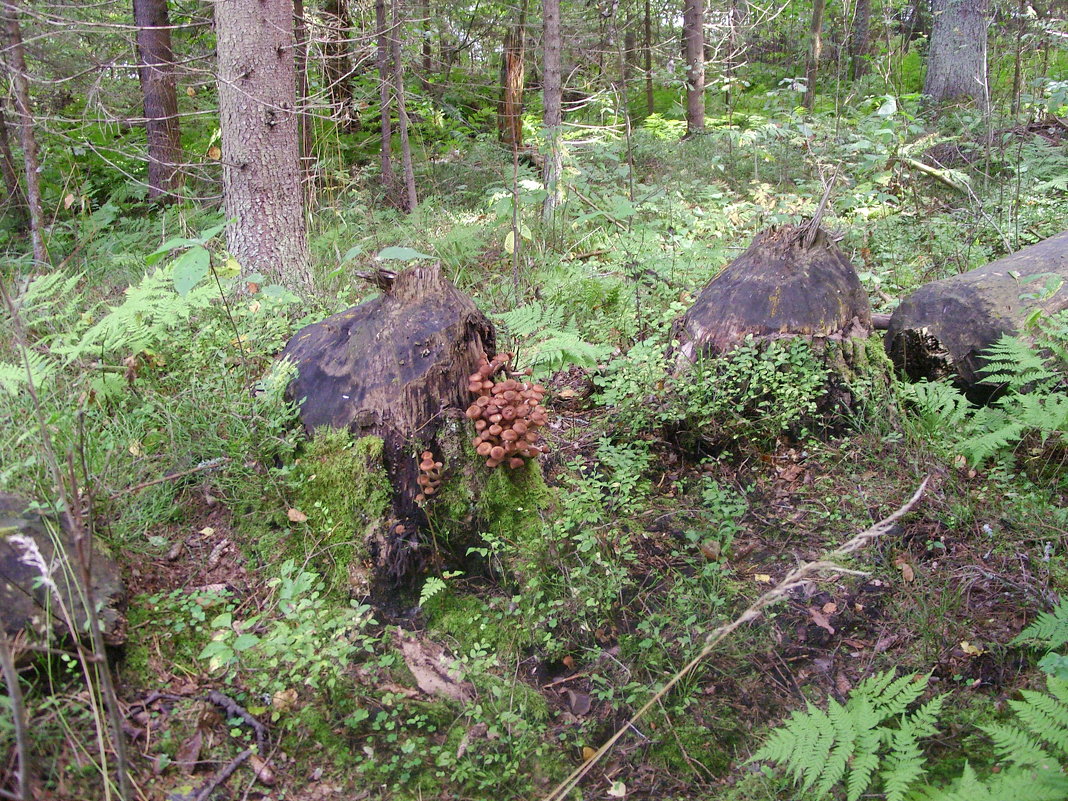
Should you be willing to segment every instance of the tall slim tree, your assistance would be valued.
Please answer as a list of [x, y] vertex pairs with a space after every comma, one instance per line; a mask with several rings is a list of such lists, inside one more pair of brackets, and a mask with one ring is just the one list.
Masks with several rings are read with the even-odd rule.
[[323, 23], [325, 30], [323, 76], [335, 119], [342, 120], [346, 128], [351, 128], [357, 118], [353, 112], [352, 65], [349, 44], [351, 25], [347, 0], [326, 0], [323, 5]]
[[29, 91], [28, 72], [25, 57], [20, 21], [20, 10], [15, 0], [3, 0], [0, 5], [7, 42], [6, 68], [12, 81], [15, 110], [23, 154], [23, 161], [26, 184], [26, 197], [30, 219], [31, 239], [35, 261], [42, 265], [50, 262], [44, 239], [44, 220], [41, 197], [38, 151], [33, 126], [33, 113]]
[[644, 0], [643, 19], [643, 47], [645, 82], [646, 110], [647, 115], [652, 115], [655, 111], [655, 103], [652, 64], [652, 31], [651, 4], [650, 0]]
[[811, 110], [814, 104], [815, 88], [819, 65], [822, 54], [822, 31], [826, 0], [813, 0], [812, 11], [810, 22], [808, 53], [806, 63], [806, 89], [804, 97], [804, 106]]
[[687, 129], [687, 138], [705, 131], [705, 78], [704, 55], [704, 11], [703, 0], [684, 0], [683, 17], [683, 36], [684, 40], [687, 76], [687, 103], [686, 107]]
[[923, 93], [939, 103], [962, 98], [972, 98], [985, 113], [989, 108], [989, 95], [987, 65], [987, 34], [989, 23], [989, 0], [933, 0], [932, 8], [934, 17]]
[[218, 62], [218, 83], [226, 213], [237, 220], [228, 227], [228, 248], [244, 268], [270, 275], [292, 286], [311, 282], [299, 162], [295, 67], [294, 8], [292, 0], [216, 0], [215, 10]]
[[562, 120], [562, 84], [561, 61], [562, 40], [561, 33], [560, 0], [543, 0], [543, 56], [542, 79], [543, 103], [543, 123], [546, 130], [548, 151], [543, 170], [544, 186], [547, 194], [543, 203], [543, 218], [549, 219], [562, 198], [561, 184], [562, 170], [562, 153], [560, 139]]
[[398, 132], [401, 151], [404, 192], [402, 207], [407, 212], [412, 212], [417, 204], [417, 197], [411, 151], [408, 132], [409, 130], [405, 99], [401, 45], [402, 20], [400, 7], [402, 0], [392, 0], [392, 19], [391, 42], [393, 82], [398, 116]]
[[387, 20], [385, 0], [375, 0], [375, 8], [377, 43], [377, 55], [376, 60], [379, 78], [380, 116], [380, 135], [381, 139], [380, 160], [383, 185], [387, 202], [400, 207], [402, 201], [398, 189], [398, 184], [392, 160], [392, 126], [391, 121], [392, 109], [390, 35], [389, 21]]
[[854, 80], [866, 74], [868, 70], [868, 57], [870, 46], [871, 0], [857, 0], [851, 27], [848, 50], [850, 58], [850, 77]]
[[5, 111], [5, 98], [0, 93], [0, 173], [2, 173], [6, 195], [6, 207], [22, 223], [26, 223], [26, 200], [19, 181], [17, 164], [11, 146], [11, 137]]
[[133, 8], [138, 56], [138, 75], [142, 91], [144, 115], [146, 123], [148, 167], [148, 193], [150, 198], [173, 198], [173, 193], [182, 183], [181, 165], [182, 151], [170, 24], [167, 0], [133, 0]]

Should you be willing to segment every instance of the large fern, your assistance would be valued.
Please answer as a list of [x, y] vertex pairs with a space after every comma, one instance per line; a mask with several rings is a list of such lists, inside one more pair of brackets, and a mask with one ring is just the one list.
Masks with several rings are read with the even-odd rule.
[[784, 767], [803, 788], [824, 797], [844, 779], [848, 801], [859, 799], [877, 776], [888, 801], [903, 801], [906, 792], [923, 774], [925, 760], [918, 741], [936, 733], [935, 721], [943, 703], [943, 696], [939, 696], [910, 713], [908, 709], [926, 689], [926, 679], [908, 675], [896, 679], [893, 672], [884, 672], [865, 680], [855, 688], [844, 705], [832, 700], [826, 712], [810, 704], [805, 711], [796, 711], [768, 740], [749, 761], [770, 761]]

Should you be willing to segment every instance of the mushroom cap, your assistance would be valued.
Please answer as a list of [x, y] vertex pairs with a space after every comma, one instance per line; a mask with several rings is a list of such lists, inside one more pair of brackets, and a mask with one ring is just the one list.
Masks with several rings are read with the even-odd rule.
[[506, 441], [514, 441], [519, 438], [519, 434], [515, 430], [511, 429], [507, 429], [502, 431], [500, 435], [502, 439]]
[[488, 442], [482, 442], [476, 447], [476, 452], [481, 456], [488, 456], [493, 446]]
[[517, 457], [513, 457], [508, 461], [508, 466], [513, 469], [517, 469], [522, 467], [525, 463], [524, 459]]
[[508, 406], [502, 409], [501, 412], [501, 416], [503, 420], [508, 421], [514, 420], [516, 416], [516, 412], [515, 407]]
[[526, 422], [521, 419], [516, 419], [512, 424], [512, 428], [517, 434], [521, 436], [526, 433], [528, 429]]
[[497, 424], [492, 424], [488, 429], [488, 433], [494, 437], [498, 436], [502, 433], [503, 429], [501, 425]]
[[504, 447], [500, 446], [495, 446], [490, 450], [490, 454], [491, 459], [500, 460], [504, 457], [506, 452]]
[[434, 494], [436, 491], [436, 487], [432, 486], [428, 486], [424, 491], [425, 495], [429, 496]]
[[487, 427], [487, 421], [483, 419], [478, 419], [474, 421], [474, 425], [477, 431], [481, 431]]

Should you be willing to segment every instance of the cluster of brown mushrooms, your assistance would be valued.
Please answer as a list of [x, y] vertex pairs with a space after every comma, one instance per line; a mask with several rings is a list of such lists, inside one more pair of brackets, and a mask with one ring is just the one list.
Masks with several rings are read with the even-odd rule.
[[513, 469], [522, 467], [527, 459], [549, 451], [548, 446], [542, 443], [538, 429], [547, 423], [547, 415], [540, 403], [546, 393], [543, 386], [520, 380], [530, 375], [530, 370], [521, 373], [508, 371], [507, 365], [513, 354], [502, 352], [489, 361], [484, 355], [478, 371], [469, 377], [469, 390], [479, 397], [466, 411], [466, 416], [473, 421], [478, 434], [472, 441], [477, 453], [487, 458], [486, 465], [491, 468], [504, 464]]
[[421, 461], [419, 465], [420, 474], [417, 481], [422, 491], [415, 497], [416, 503], [423, 503], [439, 489], [442, 481], [442, 473], [443, 463], [435, 460], [432, 452], [428, 450], [421, 453]]

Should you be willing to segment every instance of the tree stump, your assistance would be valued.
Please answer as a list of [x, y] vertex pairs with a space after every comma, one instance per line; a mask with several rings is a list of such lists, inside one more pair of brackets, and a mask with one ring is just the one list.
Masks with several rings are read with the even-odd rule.
[[[886, 349], [897, 368], [912, 380], [949, 377], [968, 388], [979, 381], [978, 369], [984, 364], [980, 353], [1005, 334], [1015, 335], [1021, 331], [1025, 320], [1034, 311], [1052, 314], [1068, 308], [1068, 232], [1064, 232], [969, 272], [926, 284], [902, 301], [891, 318], [885, 340]], [[1061, 284], [1052, 291], [1044, 292], [1046, 273]]]
[[[0, 621], [7, 637], [25, 631], [31, 641], [71, 635], [71, 626], [80, 634], [86, 631], [87, 619], [80, 569], [74, 562], [75, 547], [72, 534], [57, 523], [52, 529], [58, 534], [58, 544], [41, 514], [29, 511], [30, 501], [18, 496], [0, 493]], [[125, 590], [118, 565], [98, 548], [93, 547], [90, 574], [94, 600], [99, 604], [97, 615], [103, 626], [102, 634], [107, 645], [120, 645], [125, 639]], [[43, 580], [41, 572], [48, 572], [49, 576]]]
[[[439, 266], [413, 267], [387, 282], [383, 295], [300, 330], [280, 354], [295, 363], [297, 372], [286, 393], [300, 404], [300, 419], [309, 433], [323, 426], [348, 430], [354, 438], [373, 436], [382, 440], [381, 458], [392, 489], [391, 516], [383, 530], [372, 536], [371, 572], [396, 578], [407, 571], [411, 548], [427, 518], [418, 502], [421, 452], [429, 449], [435, 457], [452, 458], [463, 452], [471, 433], [462, 412], [470, 405], [469, 376], [478, 369], [482, 355], [494, 356], [497, 336], [492, 325], [471, 300], [445, 278]], [[456, 467], [447, 460], [442, 466], [446, 476]]]
[[843, 340], [853, 337], [866, 337], [872, 329], [870, 305], [855, 269], [822, 229], [816, 231], [810, 242], [806, 242], [807, 227], [784, 226], [759, 233], [747, 251], [726, 267], [723, 272], [707, 284], [677, 327], [681, 354], [692, 363], [702, 356], [718, 356], [731, 350], [751, 335], [756, 339], [774, 339], [801, 336], [809, 339]]

